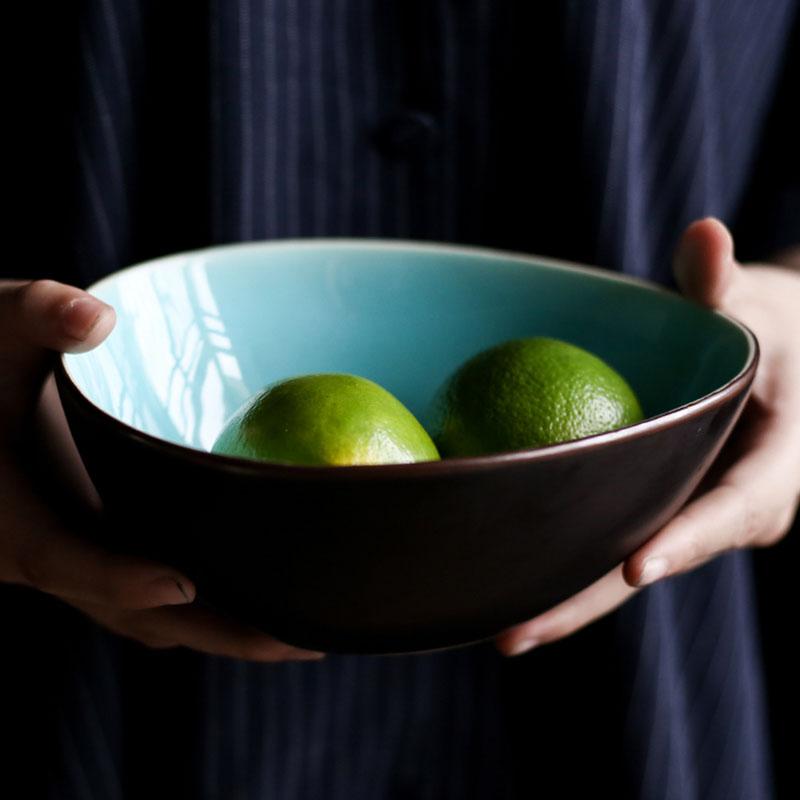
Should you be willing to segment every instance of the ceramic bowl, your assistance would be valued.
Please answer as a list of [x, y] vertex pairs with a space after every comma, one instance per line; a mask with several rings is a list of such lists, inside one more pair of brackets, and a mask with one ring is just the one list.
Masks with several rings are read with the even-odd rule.
[[[334, 652], [393, 653], [437, 649], [480, 640], [533, 616], [585, 587], [633, 552], [681, 507], [711, 464], [737, 419], [755, 374], [757, 341], [744, 326], [653, 285], [604, 271], [538, 258], [478, 249], [396, 241], [305, 240], [232, 245], [163, 258], [119, 271], [89, 289], [116, 308], [119, 321], [106, 342], [91, 353], [63, 356], [56, 369], [59, 390], [75, 440], [108, 511], [108, 546], [171, 563], [197, 582], [200, 601], [302, 647]], [[540, 449], [416, 464], [349, 467], [301, 467], [230, 458], [208, 452], [227, 417], [246, 399], [274, 380], [315, 372], [349, 372], [373, 379], [393, 393], [427, 425], [433, 398], [442, 381], [469, 356], [507, 339], [540, 335], [566, 339], [599, 355], [625, 376], [641, 400], [647, 419], [624, 429]]]

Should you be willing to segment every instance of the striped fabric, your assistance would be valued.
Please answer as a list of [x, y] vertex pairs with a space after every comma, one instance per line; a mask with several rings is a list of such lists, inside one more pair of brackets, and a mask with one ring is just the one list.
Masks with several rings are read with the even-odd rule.
[[[736, 223], [752, 174], [798, 4], [787, 0], [572, 0], [550, 4], [508, 0], [86, 0], [67, 13], [74, 69], [45, 68], [68, 112], [71, 172], [49, 201], [71, 224], [57, 262], [29, 270], [84, 284], [137, 259], [210, 243], [265, 238], [329, 235], [402, 237], [488, 244], [585, 261], [669, 283], [670, 252], [684, 224], [708, 213]], [[385, 658], [331, 656], [321, 663], [254, 665], [182, 652], [150, 652], [108, 634], [70, 611], [20, 592], [8, 595], [24, 624], [12, 629], [12, 661], [25, 703], [56, 719], [52, 749], [42, 749], [38, 769], [25, 778], [53, 800], [110, 800], [160, 796], [204, 800], [444, 800], [592, 796], [654, 800], [759, 800], [773, 795], [749, 555], [739, 552], [642, 592], [622, 609], [569, 640], [505, 661], [488, 645], [432, 655]], [[46, 646], [26, 633], [33, 626], [49, 631]]]

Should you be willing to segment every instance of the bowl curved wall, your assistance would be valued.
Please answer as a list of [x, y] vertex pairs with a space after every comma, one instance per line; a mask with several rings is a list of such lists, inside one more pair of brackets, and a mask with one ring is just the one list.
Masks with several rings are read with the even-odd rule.
[[[197, 582], [200, 601], [255, 625], [292, 644], [324, 651], [382, 653], [427, 650], [481, 640], [536, 614], [583, 588], [626, 558], [674, 514], [697, 486], [730, 432], [744, 404], [757, 364], [757, 346], [750, 332], [732, 321], [642, 283], [543, 260], [487, 251], [399, 243], [315, 242], [232, 246], [173, 257], [116, 273], [91, 289], [118, 309], [118, 328], [96, 352], [63, 357], [55, 369], [59, 391], [79, 450], [107, 508], [109, 546], [173, 564]], [[205, 452], [228, 414], [250, 393], [281, 377], [312, 371], [351, 371], [380, 382], [426, 421], [430, 399], [453, 367], [485, 346], [522, 335], [553, 335], [585, 346], [618, 368], [640, 395], [648, 419], [626, 429], [538, 450], [420, 464], [367, 467], [304, 468], [228, 458]]]

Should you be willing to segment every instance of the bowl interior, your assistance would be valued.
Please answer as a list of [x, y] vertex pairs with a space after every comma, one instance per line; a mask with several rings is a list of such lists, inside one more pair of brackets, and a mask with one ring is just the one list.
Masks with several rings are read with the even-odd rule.
[[725, 317], [690, 304], [675, 294], [599, 271], [573, 268], [551, 261], [483, 251], [416, 244], [311, 240], [228, 246], [160, 259], [108, 276], [90, 290], [117, 309], [118, 324], [105, 343], [91, 353], [65, 356], [66, 370], [80, 390], [100, 409], [141, 431], [178, 444], [208, 451], [227, 418], [244, 400], [273, 381], [305, 373], [346, 371], [372, 379], [396, 395], [425, 425], [430, 422], [431, 401], [442, 382], [467, 358], [492, 345], [516, 337], [543, 335], [565, 339], [593, 351], [622, 373], [637, 393], [649, 418], [709, 395], [734, 378], [747, 364], [752, 345], [745, 331]]

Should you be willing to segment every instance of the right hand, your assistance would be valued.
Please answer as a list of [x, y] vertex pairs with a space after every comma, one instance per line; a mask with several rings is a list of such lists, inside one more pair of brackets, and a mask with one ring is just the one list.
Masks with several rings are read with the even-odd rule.
[[[191, 580], [170, 567], [139, 558], [113, 554], [93, 544], [66, 523], [65, 518], [39, 498], [35, 484], [17, 456], [31, 445], [34, 410], [56, 352], [87, 352], [104, 340], [115, 325], [114, 309], [75, 287], [44, 280], [32, 282], [0, 281], [0, 582], [21, 584], [58, 597], [112, 631], [155, 648], [183, 646], [206, 653], [262, 662], [317, 659], [323, 655], [295, 648], [251, 628], [192, 605], [196, 592]], [[98, 501], [70, 435], [51, 380], [41, 400], [51, 445], [57, 441], [58, 461], [67, 465], [70, 485], [80, 488], [82, 505], [95, 510], [88, 519], [97, 522]]]

